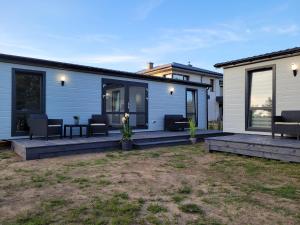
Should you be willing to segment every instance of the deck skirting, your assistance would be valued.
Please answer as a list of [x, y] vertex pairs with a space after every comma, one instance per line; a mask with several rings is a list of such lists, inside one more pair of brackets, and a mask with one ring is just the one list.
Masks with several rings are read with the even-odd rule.
[[219, 137], [214, 137], [205, 139], [206, 147], [209, 152], [224, 152], [255, 157], [258, 157], [272, 159], [291, 162], [300, 162], [300, 142], [296, 140], [284, 139], [273, 139], [269, 136], [249, 135], [233, 135], [229, 136]]

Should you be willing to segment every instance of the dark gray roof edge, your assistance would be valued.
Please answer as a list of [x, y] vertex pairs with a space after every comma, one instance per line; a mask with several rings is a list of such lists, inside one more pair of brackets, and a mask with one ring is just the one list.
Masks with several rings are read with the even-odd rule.
[[194, 71], [200, 73], [202, 73], [204, 75], [210, 75], [219, 77], [223, 77], [223, 74], [221, 73], [209, 70], [200, 68], [198, 67], [190, 66], [179, 63], [174, 62], [172, 63], [171, 63], [160, 65], [157, 66], [152, 69], [147, 69], [139, 71], [137, 72], [140, 73], [145, 73], [153, 71], [159, 70], [170, 67], [173, 67], [181, 69]]
[[161, 77], [155, 77], [147, 75], [143, 75], [135, 73], [123, 71], [108, 69], [95, 67], [76, 64], [62, 62], [42, 59], [27, 57], [0, 53], [0, 62], [17, 64], [42, 67], [59, 69], [63, 70], [67, 70], [92, 74], [98, 74], [117, 77], [123, 77], [131, 79], [145, 80], [149, 80], [159, 82], [174, 83], [178, 84], [194, 86], [203, 87], [210, 87], [210, 85], [202, 83], [187, 81], [178, 80], [165, 78]]
[[215, 64], [214, 67], [219, 68], [223, 67], [236, 65], [242, 63], [247, 63], [255, 61], [262, 60], [271, 59], [275, 57], [285, 56], [289, 55], [293, 56], [293, 54], [300, 53], [300, 47], [296, 47], [287, 49], [284, 50], [276, 51], [268, 53], [258, 55], [250, 57], [243, 58], [235, 60], [228, 61], [220, 63]]

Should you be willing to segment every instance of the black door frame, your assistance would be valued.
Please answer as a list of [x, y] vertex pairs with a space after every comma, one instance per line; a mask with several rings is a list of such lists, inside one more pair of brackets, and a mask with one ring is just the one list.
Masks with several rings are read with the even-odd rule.
[[[247, 68], [245, 71], [245, 122], [245, 131], [269, 132], [272, 130], [273, 126], [273, 119], [276, 114], [276, 64], [270, 64], [272, 65], [268, 65], [251, 68]], [[272, 71], [272, 105], [271, 118], [272, 116], [271, 123], [271, 127], [270, 129], [256, 128], [249, 127], [249, 114], [251, 93], [251, 75], [253, 72], [268, 71], [268, 70]]]
[[[106, 88], [105, 90], [106, 83], [114, 84], [118, 84], [124, 86], [125, 90], [124, 97], [124, 113], [122, 112], [114, 112], [117, 114], [122, 114], [126, 113], [133, 114], [145, 114], [145, 125], [143, 126], [135, 127], [137, 126], [132, 126], [132, 128], [137, 129], [148, 129], [148, 116], [149, 118], [148, 111], [148, 83], [137, 82], [120, 80], [104, 78], [102, 78], [102, 105], [102, 114], [105, 115], [110, 114], [114, 114], [112, 113], [107, 113], [105, 109], [106, 109], [106, 98], [105, 94]], [[129, 98], [129, 88], [132, 86], [145, 87], [145, 113], [135, 113], [129, 112], [129, 106], [128, 108]], [[118, 128], [110, 127], [110, 129], [120, 129]]]
[[198, 125], [198, 113], [199, 113], [198, 109], [199, 111], [198, 106], [198, 90], [196, 89], [190, 88], [186, 88], [186, 92], [185, 97], [186, 105], [185, 109], [186, 107], [186, 119], [187, 117], [187, 113], [188, 115], [187, 108], [187, 92], [189, 91], [193, 91], [195, 95], [195, 113], [196, 111], [195, 115], [196, 113], [195, 117], [196, 119], [195, 123], [197, 127]]
[[[28, 132], [17, 132], [16, 127], [16, 117], [18, 112], [16, 108], [16, 79], [17, 73], [18, 73], [41, 76], [41, 84], [40, 101], [41, 109], [40, 113], [45, 113], [46, 111], [46, 72], [44, 71], [30, 70], [26, 69], [14, 68], [12, 70], [12, 87], [11, 92], [12, 90], [11, 109], [11, 136], [21, 136], [28, 135]], [[27, 111], [26, 114], [35, 113], [37, 113], [32, 111]]]

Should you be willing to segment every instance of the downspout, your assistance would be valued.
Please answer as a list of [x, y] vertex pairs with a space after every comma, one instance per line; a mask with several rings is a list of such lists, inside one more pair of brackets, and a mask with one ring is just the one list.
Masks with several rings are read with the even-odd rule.
[[208, 93], [209, 87], [207, 87], [206, 90], [206, 127], [208, 131]]

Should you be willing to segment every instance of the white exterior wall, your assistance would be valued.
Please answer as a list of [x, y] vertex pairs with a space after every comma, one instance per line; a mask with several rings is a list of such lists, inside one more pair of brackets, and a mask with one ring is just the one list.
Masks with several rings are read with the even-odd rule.
[[[210, 79], [214, 79], [214, 92], [210, 92], [210, 90], [209, 89], [208, 94], [210, 97], [208, 101], [208, 119], [209, 121], [213, 121], [217, 120], [220, 114], [219, 105], [217, 101], [216, 103], [216, 97], [218, 96], [222, 96], [222, 92], [220, 87], [219, 82], [220, 79], [218, 78], [206, 76], [202, 76], [202, 83], [209, 84], [210, 84]], [[190, 81], [197, 82], [201, 82], [201, 77], [197, 75], [189, 75], [190, 79]]]
[[242, 66], [232, 68], [224, 69], [224, 119], [223, 123], [225, 132], [260, 134], [271, 134], [268, 133], [245, 131], [245, 84], [246, 74], [245, 70], [257, 67], [276, 64], [276, 115], [280, 115], [282, 110], [300, 110], [300, 103], [299, 99], [300, 93], [300, 73], [295, 78], [291, 69], [291, 64], [294, 63], [300, 66], [300, 56], [295, 56], [286, 58], [274, 60]]
[[[120, 80], [125, 80], [139, 82], [148, 83], [148, 125], [148, 130], [154, 131], [157, 130], [163, 130], [163, 120], [165, 114], [180, 114], [185, 115], [186, 111], [186, 97], [185, 92], [186, 88], [194, 88], [198, 89], [198, 127], [202, 129], [206, 129], [206, 92], [205, 88], [167, 83], [144, 80], [130, 79], [111, 76], [99, 75], [47, 68], [21, 65], [16, 64], [0, 63], [0, 122], [1, 126], [0, 133], [0, 139], [7, 139], [11, 138], [11, 118], [12, 68], [46, 71], [46, 112], [50, 118], [59, 118], [64, 120], [64, 123], [73, 123], [73, 115], [80, 115], [80, 122], [86, 123], [91, 114], [101, 114], [102, 98], [102, 83], [101, 85], [102, 78], [106, 78]], [[61, 86], [60, 81], [61, 76], [66, 76], [65, 86]], [[175, 90], [172, 96], [169, 93], [169, 87], [174, 87]]]

